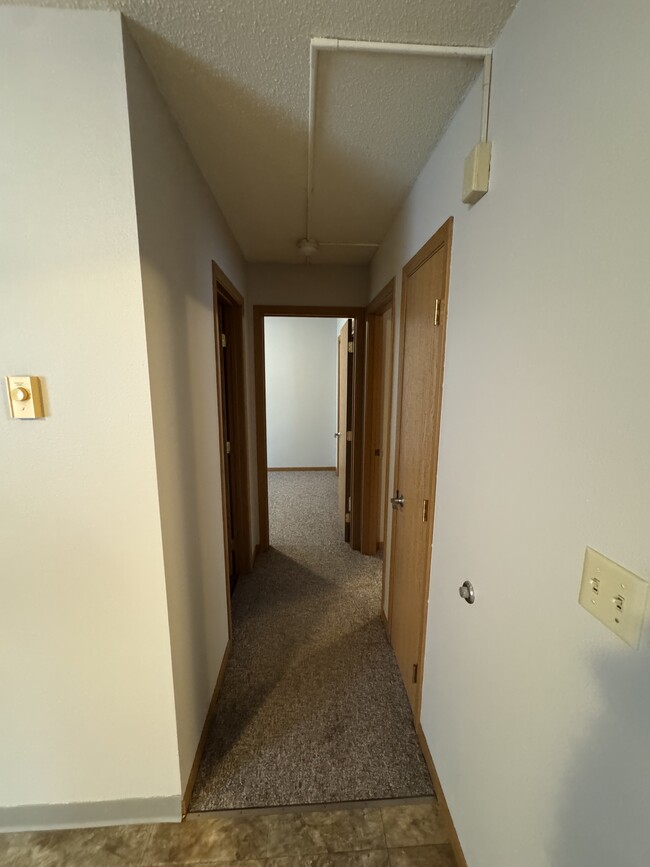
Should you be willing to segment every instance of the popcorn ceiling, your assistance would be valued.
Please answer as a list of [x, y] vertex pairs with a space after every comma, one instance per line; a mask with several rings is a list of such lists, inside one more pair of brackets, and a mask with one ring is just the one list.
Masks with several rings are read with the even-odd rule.
[[[164, 96], [248, 260], [299, 262], [296, 241], [304, 236], [309, 72], [309, 40], [312, 35], [359, 39], [491, 46], [515, 5], [515, 0], [367, 0], [218, 0], [89, 0], [45, 3], [39, 5], [122, 11]], [[340, 54], [321, 55], [317, 109], [313, 235], [320, 240], [380, 241], [437, 141], [481, 67], [474, 61]], [[373, 249], [327, 248], [318, 253], [318, 262], [358, 263], [369, 260]]]

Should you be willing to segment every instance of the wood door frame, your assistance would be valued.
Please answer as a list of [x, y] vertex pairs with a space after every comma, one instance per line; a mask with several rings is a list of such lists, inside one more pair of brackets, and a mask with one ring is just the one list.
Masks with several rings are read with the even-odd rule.
[[[396, 408], [397, 413], [393, 475], [393, 484], [397, 480], [400, 452], [406, 320], [406, 295], [404, 288], [406, 281], [422, 264], [445, 245], [447, 250], [444, 279], [444, 294], [440, 316], [440, 337], [442, 344], [442, 361], [436, 387], [437, 407], [432, 403], [430, 413], [437, 409], [434, 424], [432, 473], [429, 483], [429, 541], [426, 560], [422, 611], [420, 645], [418, 655], [418, 669], [416, 711], [413, 716], [418, 724], [420, 719], [423, 675], [423, 666], [426, 637], [433, 532], [435, 519], [437, 474], [444, 367], [451, 259], [451, 248], [454, 218], [450, 217], [403, 267], [400, 294], [400, 312], [397, 395]], [[392, 624], [394, 591], [395, 531], [396, 512], [392, 509], [389, 584], [389, 601], [388, 624], [389, 636], [392, 632]]]
[[269, 550], [268, 467], [267, 447], [264, 318], [269, 317], [345, 318], [355, 320], [355, 350], [353, 354], [354, 382], [352, 473], [351, 547], [359, 551], [361, 544], [361, 507], [363, 451], [363, 408], [365, 341], [365, 307], [334, 306], [254, 305], [253, 311], [255, 390], [259, 525], [259, 551]]
[[[382, 401], [382, 388], [385, 384], [388, 405], [389, 427], [392, 414], [392, 397], [395, 333], [395, 278], [392, 278], [367, 307], [366, 371], [364, 421], [364, 450], [363, 467], [364, 477], [362, 507], [362, 530], [361, 553], [374, 555], [378, 549], [379, 516], [378, 512], [381, 476], [381, 462], [375, 460], [377, 444], [381, 439], [383, 424]], [[383, 382], [384, 368], [384, 349], [383, 316], [387, 311], [391, 311], [393, 330], [391, 341], [389, 370], [387, 383]], [[384, 495], [386, 506], [384, 517], [384, 544], [386, 539], [388, 524], [389, 486], [390, 432], [389, 428], [389, 453], [386, 457], [386, 475], [384, 483]], [[389, 577], [389, 568], [384, 555], [382, 566], [382, 595], [381, 608], [382, 614], [386, 583]], [[388, 632], [388, 621], [385, 617]]]
[[232, 391], [236, 398], [233, 402], [231, 445], [231, 471], [233, 478], [232, 493], [233, 511], [231, 518], [235, 527], [235, 548], [239, 574], [250, 572], [252, 565], [250, 514], [250, 493], [248, 459], [248, 431], [246, 413], [246, 389], [244, 355], [244, 299], [232, 282], [218, 265], [212, 261], [213, 296], [218, 405], [219, 409], [219, 442], [225, 554], [226, 558], [226, 577], [229, 631], [231, 637], [232, 632], [229, 579], [230, 569], [230, 543], [227, 520], [228, 496], [226, 484], [226, 451], [225, 432], [223, 428], [223, 406], [221, 344], [217, 310], [219, 301], [231, 311], [232, 363], [229, 375]]

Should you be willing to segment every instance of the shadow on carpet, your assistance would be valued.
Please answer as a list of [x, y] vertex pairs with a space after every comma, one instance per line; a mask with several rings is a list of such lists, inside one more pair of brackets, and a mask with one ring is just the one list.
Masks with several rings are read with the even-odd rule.
[[259, 556], [252, 574], [240, 577], [233, 599], [233, 647], [189, 808], [193, 812], [266, 806], [298, 805], [432, 795], [433, 789], [416, 737], [410, 707], [398, 668], [379, 615], [381, 595], [381, 560], [356, 553], [339, 538], [335, 473], [270, 473], [271, 551]]

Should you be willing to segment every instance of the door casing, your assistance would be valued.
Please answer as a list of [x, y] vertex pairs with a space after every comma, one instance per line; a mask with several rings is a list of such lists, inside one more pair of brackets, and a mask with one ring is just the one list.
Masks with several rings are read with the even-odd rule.
[[[394, 292], [395, 282], [393, 278], [368, 306], [366, 322], [366, 365], [364, 417], [364, 454], [363, 458], [364, 478], [362, 506], [362, 536], [361, 553], [374, 555], [378, 548], [380, 503], [382, 492], [380, 486], [383, 462], [389, 460], [389, 456], [381, 453], [383, 411], [382, 395], [388, 404], [387, 410], [390, 419], [392, 400], [393, 346], [391, 342], [388, 379], [384, 383], [384, 370], [383, 315], [390, 309], [394, 324]], [[386, 472], [386, 485], [389, 480]], [[384, 579], [387, 571], [384, 567]]]
[[[219, 442], [226, 565], [226, 575], [229, 627], [232, 635], [231, 622], [229, 577], [231, 554], [228, 527], [228, 509], [232, 523], [239, 574], [244, 574], [252, 569], [248, 453], [248, 438], [246, 412], [246, 396], [244, 354], [244, 299], [219, 266], [213, 261], [212, 266], [216, 364], [219, 425]], [[226, 386], [230, 391], [230, 403], [232, 430], [230, 435], [231, 449], [230, 460], [232, 488], [230, 500], [226, 480], [226, 439], [223, 422], [223, 409], [226, 396], [223, 392], [223, 372], [221, 339], [218, 317], [219, 303], [223, 307], [228, 317], [228, 332], [231, 342], [230, 365]]]

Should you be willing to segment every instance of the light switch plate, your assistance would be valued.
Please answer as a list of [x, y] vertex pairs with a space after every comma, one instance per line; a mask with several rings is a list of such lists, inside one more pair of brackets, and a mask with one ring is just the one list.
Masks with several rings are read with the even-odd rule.
[[586, 547], [579, 601], [584, 608], [633, 648], [638, 648], [645, 615], [648, 587], [648, 582], [591, 548]]
[[27, 376], [6, 376], [9, 403], [12, 417], [16, 419], [32, 419], [44, 417], [44, 413], [40, 381], [39, 377]]

